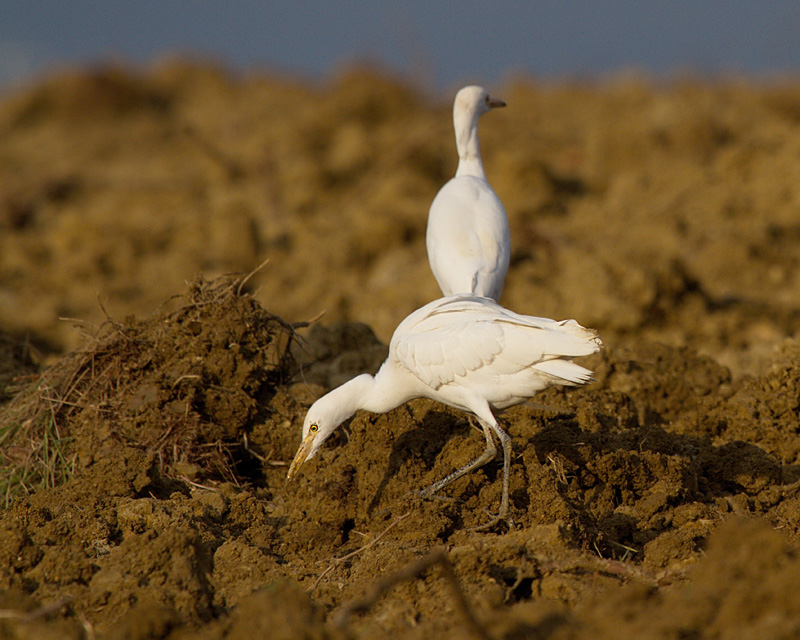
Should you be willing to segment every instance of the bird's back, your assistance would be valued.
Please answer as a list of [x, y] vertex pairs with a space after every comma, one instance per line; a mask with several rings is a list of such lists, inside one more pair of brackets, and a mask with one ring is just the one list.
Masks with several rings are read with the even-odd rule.
[[572, 362], [572, 358], [596, 353], [603, 345], [595, 331], [583, 327], [573, 320], [559, 321], [513, 313], [485, 297], [458, 295], [439, 299], [411, 314], [397, 328], [390, 344], [390, 356], [400, 366], [409, 370], [431, 389], [438, 391], [449, 385], [460, 385], [478, 393], [494, 406], [501, 408], [515, 404], [554, 384], [571, 385], [589, 382], [592, 372]]
[[486, 180], [475, 176], [458, 176], [446, 183], [435, 197], [429, 212], [426, 240], [429, 262], [435, 278], [445, 296], [469, 293], [497, 300], [501, 294], [510, 259], [510, 241], [507, 217], [501, 202]]

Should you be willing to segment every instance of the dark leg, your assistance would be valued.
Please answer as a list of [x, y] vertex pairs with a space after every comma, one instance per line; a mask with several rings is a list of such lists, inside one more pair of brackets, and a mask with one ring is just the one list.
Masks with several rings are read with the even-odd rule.
[[503, 466], [502, 493], [500, 508], [497, 514], [487, 523], [474, 528], [471, 530], [482, 530], [487, 529], [493, 526], [502, 519], [506, 521], [510, 528], [513, 528], [513, 521], [507, 517], [509, 501], [510, 471], [511, 447], [511, 437], [498, 425], [489, 425], [494, 431], [500, 441], [503, 450], [504, 462]]
[[[434, 483], [419, 493], [423, 497], [429, 497], [438, 491], [466, 474], [483, 465], [494, 458], [496, 454], [496, 447], [494, 443], [489, 425], [480, 420], [486, 440], [486, 447], [484, 451], [481, 455], [444, 478]], [[508, 439], [508, 436], [500, 429], [500, 433]], [[506, 455], [504, 444], [504, 455]]]

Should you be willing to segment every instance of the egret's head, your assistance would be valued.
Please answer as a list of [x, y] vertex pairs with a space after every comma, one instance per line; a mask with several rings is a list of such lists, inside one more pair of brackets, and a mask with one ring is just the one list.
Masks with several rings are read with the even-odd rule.
[[472, 85], [461, 88], [456, 95], [454, 106], [454, 110], [457, 115], [460, 112], [471, 117], [474, 113], [477, 118], [494, 108], [502, 107], [506, 106], [505, 102], [491, 97], [485, 88], [477, 86]]
[[368, 375], [361, 375], [318, 399], [309, 409], [305, 418], [302, 433], [302, 440], [288, 471], [287, 476], [289, 480], [294, 476], [305, 461], [314, 457], [322, 445], [339, 426], [353, 415], [358, 408], [358, 398], [365, 382], [373, 377]]
[[288, 471], [287, 476], [289, 480], [294, 476], [305, 461], [314, 457], [321, 446], [339, 425], [327, 420], [316, 413], [312, 414], [314, 405], [305, 417], [302, 434], [302, 440]]

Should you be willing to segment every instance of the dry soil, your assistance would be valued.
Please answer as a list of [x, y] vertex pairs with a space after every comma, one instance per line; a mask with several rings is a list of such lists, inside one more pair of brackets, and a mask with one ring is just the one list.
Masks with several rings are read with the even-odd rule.
[[460, 412], [420, 399], [384, 415], [360, 413], [291, 484], [284, 481], [308, 404], [330, 388], [381, 363], [393, 328], [405, 315], [438, 295], [423, 247], [428, 205], [456, 166], [448, 95], [436, 100], [375, 70], [353, 69], [316, 86], [264, 74], [242, 77], [208, 66], [169, 61], [146, 70], [107, 68], [66, 72], [8, 93], [0, 103], [0, 457], [5, 504], [0, 511], [0, 638], [377, 638], [794, 638], [800, 636], [800, 343], [800, 83], [675, 79], [659, 84], [632, 75], [606, 81], [545, 84], [524, 78], [490, 90], [509, 104], [480, 121], [486, 172], [509, 213], [513, 256], [502, 303], [518, 312], [576, 320], [599, 330], [607, 349], [585, 360], [597, 381], [583, 389], [548, 391], [501, 417], [513, 439], [511, 510], [516, 527], [473, 532], [500, 500], [500, 461], [457, 481], [439, 500], [422, 501], [413, 494], [478, 454], [484, 440]]

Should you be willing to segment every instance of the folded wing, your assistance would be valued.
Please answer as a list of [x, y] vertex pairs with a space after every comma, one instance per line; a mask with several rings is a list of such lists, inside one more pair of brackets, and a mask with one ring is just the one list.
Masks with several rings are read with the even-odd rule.
[[497, 376], [512, 375], [533, 367], [564, 384], [580, 384], [589, 380], [592, 374], [584, 368], [570, 362], [571, 358], [595, 353], [602, 345], [595, 331], [583, 327], [573, 320], [559, 321], [512, 313], [488, 299], [474, 296], [453, 296], [430, 303], [407, 318], [398, 328], [392, 340], [390, 351], [399, 362], [433, 390], [478, 370], [483, 370]]

